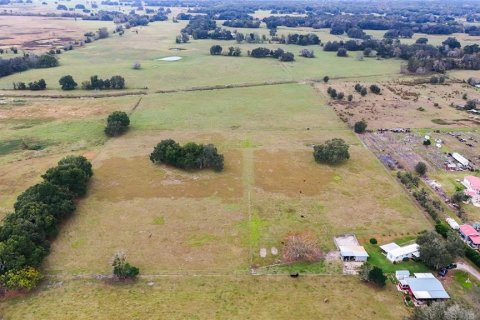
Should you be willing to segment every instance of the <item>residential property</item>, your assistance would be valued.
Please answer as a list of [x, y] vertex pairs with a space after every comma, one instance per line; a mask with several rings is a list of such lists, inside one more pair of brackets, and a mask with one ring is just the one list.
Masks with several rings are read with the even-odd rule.
[[475, 206], [480, 207], [480, 178], [475, 176], [465, 176], [463, 182], [462, 180], [462, 184], [466, 187], [465, 194], [470, 196], [471, 198], [472, 204]]
[[354, 246], [355, 245], [351, 245], [347, 246], [339, 246], [340, 253], [343, 261], [351, 261], [362, 262], [366, 262], [369, 256], [363, 246], [358, 245]]
[[459, 230], [460, 228], [459, 224], [452, 218], [446, 218], [446, 221], [450, 227], [454, 230]]
[[390, 243], [380, 246], [380, 247], [386, 256], [389, 261], [393, 263], [400, 262], [406, 258], [409, 259], [414, 258], [418, 258], [420, 255], [419, 251], [419, 247], [416, 243], [408, 245], [402, 247], [395, 243]]
[[406, 270], [397, 270], [395, 273], [395, 278], [399, 281], [403, 280], [410, 277], [410, 271]]
[[449, 299], [450, 297], [439, 280], [435, 278], [433, 274], [429, 273], [415, 273], [413, 277], [408, 277], [403, 279], [399, 281], [399, 288], [402, 290], [408, 291], [409, 294], [413, 296], [415, 300], [419, 302], [423, 302], [437, 300], [442, 300]]
[[464, 241], [472, 247], [478, 249], [480, 249], [480, 234], [473, 226], [466, 224], [462, 225], [461, 225], [459, 230], [461, 236]]

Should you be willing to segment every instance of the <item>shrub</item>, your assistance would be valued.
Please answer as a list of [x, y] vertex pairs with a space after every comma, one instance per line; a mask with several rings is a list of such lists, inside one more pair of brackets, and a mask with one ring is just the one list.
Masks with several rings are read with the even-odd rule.
[[223, 48], [219, 45], [213, 45], [210, 49], [210, 54], [213, 55], [220, 55], [222, 52]]
[[118, 136], [122, 134], [127, 131], [129, 126], [130, 122], [128, 115], [124, 112], [120, 111], [116, 111], [114, 112], [108, 116], [107, 121], [107, 125], [104, 130], [105, 134], [110, 137], [113, 137]]
[[283, 62], [289, 62], [294, 61], [294, 54], [290, 52], [286, 52], [281, 55], [280, 54], [279, 60]]
[[112, 265], [113, 269], [113, 273], [116, 278], [120, 280], [131, 279], [136, 277], [139, 273], [139, 268], [136, 267], [129, 264], [126, 260], [126, 255], [123, 253], [116, 253], [114, 257]]
[[216, 171], [220, 171], [223, 170], [224, 162], [224, 156], [218, 153], [216, 147], [211, 144], [206, 145], [200, 144], [196, 144], [191, 142], [181, 146], [173, 140], [170, 139], [161, 141], [154, 149], [150, 156], [150, 160], [154, 163], [162, 163], [184, 169], [204, 169], [211, 168]]
[[367, 89], [364, 87], [362, 87], [361, 91], [360, 89], [360, 93], [362, 96], [366, 96], [367, 94]]
[[427, 170], [427, 167], [425, 163], [423, 162], [418, 162], [415, 166], [415, 170], [418, 174], [422, 176], [426, 174]]
[[316, 161], [320, 163], [335, 164], [342, 162], [350, 158], [349, 151], [348, 153], [349, 146], [345, 143], [343, 139], [334, 138], [334, 139], [326, 141], [323, 145], [314, 145], [314, 157]]
[[323, 79], [324, 83], [328, 83], [329, 79], [329, 76], [324, 76]]
[[355, 133], [359, 133], [360, 134], [365, 132], [367, 127], [367, 124], [365, 120], [362, 120], [355, 123], [354, 128]]
[[42, 278], [40, 272], [36, 269], [32, 267], [28, 267], [18, 270], [12, 270], [8, 271], [0, 277], [1, 283], [6, 287], [10, 289], [23, 289], [29, 291], [36, 287]]
[[384, 274], [382, 269], [378, 267], [374, 266], [370, 271], [368, 275], [369, 282], [370, 281], [374, 283], [380, 287], [384, 287], [386, 285], [386, 281], [387, 277]]
[[347, 99], [350, 103], [353, 99], [353, 95], [349, 94], [347, 98]]
[[342, 92], [340, 92], [338, 93], [336, 98], [339, 100], [343, 100], [344, 96], [344, 93]]
[[379, 86], [375, 84], [372, 84], [370, 87], [370, 91], [373, 93], [378, 95], [379, 93], [380, 95], [381, 90]]
[[322, 252], [318, 244], [317, 237], [313, 233], [309, 232], [302, 232], [300, 233], [293, 233], [288, 235], [284, 241], [283, 260], [288, 263], [297, 262], [315, 262], [321, 260], [323, 256]]
[[450, 231], [450, 230], [449, 226], [444, 223], [440, 222], [436, 224], [435, 227], [436, 232], [443, 236], [445, 238], [447, 238], [448, 234]]
[[347, 50], [344, 48], [339, 48], [337, 51], [337, 56], [340, 57], [346, 57], [348, 54]]
[[132, 67], [134, 70], [138, 70], [141, 69], [141, 64], [139, 62], [135, 62]]
[[369, 242], [374, 245], [378, 243], [376, 238], [370, 238]]

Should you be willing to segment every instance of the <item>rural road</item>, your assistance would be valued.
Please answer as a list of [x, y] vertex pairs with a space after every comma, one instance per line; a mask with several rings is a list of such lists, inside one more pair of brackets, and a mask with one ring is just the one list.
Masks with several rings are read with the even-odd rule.
[[480, 272], [470, 265], [464, 262], [461, 262], [461, 261], [457, 263], [457, 268], [455, 269], [465, 271], [469, 273], [473, 276], [478, 280], [480, 281]]

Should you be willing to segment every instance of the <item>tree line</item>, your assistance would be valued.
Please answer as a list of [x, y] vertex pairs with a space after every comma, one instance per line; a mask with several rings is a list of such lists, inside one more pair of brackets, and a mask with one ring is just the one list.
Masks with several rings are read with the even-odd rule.
[[43, 181], [29, 188], [18, 197], [14, 205], [14, 212], [9, 214], [4, 218], [3, 223], [0, 227], [0, 282], [4, 287], [12, 289], [20, 288], [29, 290], [36, 286], [41, 277], [38, 268], [50, 251], [50, 243], [57, 235], [59, 226], [76, 208], [75, 199], [86, 195], [88, 182], [93, 173], [91, 163], [85, 158], [81, 156], [68, 156], [58, 162], [57, 166], [49, 169], [42, 175]]
[[45, 68], [49, 68], [58, 66], [59, 62], [55, 56], [48, 54], [37, 55], [33, 54], [26, 54], [21, 57], [15, 57], [8, 59], [0, 58], [0, 77], [7, 76], [16, 73], [25, 71], [30, 69]]
[[[87, 90], [106, 90], [111, 89], [118, 90], [125, 89], [126, 87], [125, 79], [121, 76], [117, 75], [118, 76], [113, 76], [109, 79], [102, 79], [95, 75], [91, 77], [89, 81], [82, 82], [82, 89]], [[62, 90], [68, 91], [76, 89], [78, 85], [77, 83], [71, 75], [67, 75], [60, 78], [59, 81]]]

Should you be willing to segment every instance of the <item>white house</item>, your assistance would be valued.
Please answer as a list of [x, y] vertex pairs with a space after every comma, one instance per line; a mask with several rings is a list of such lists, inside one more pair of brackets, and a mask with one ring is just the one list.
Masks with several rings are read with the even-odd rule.
[[415, 243], [401, 247], [395, 243], [389, 243], [380, 247], [386, 256], [389, 261], [393, 263], [396, 262], [400, 262], [406, 258], [410, 259], [411, 258], [420, 256], [418, 244]]

